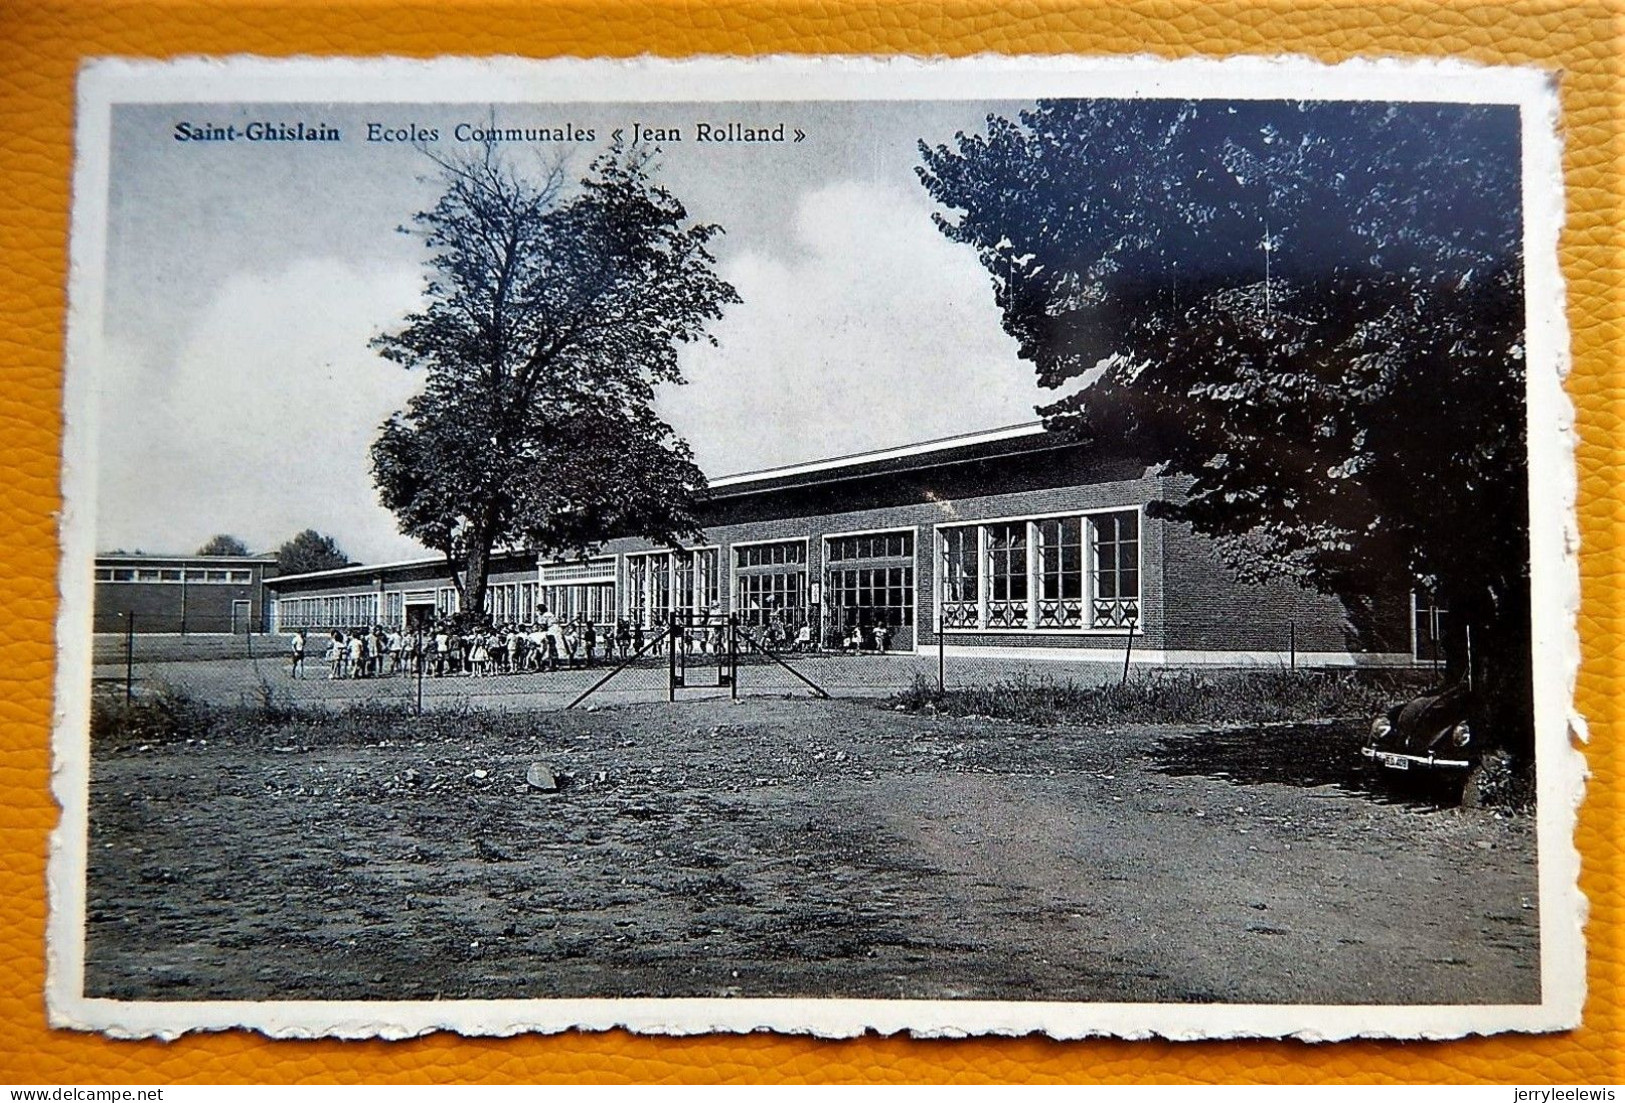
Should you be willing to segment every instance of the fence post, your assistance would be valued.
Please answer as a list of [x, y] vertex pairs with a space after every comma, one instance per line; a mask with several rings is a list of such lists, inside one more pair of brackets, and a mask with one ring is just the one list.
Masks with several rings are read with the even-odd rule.
[[1133, 639], [1136, 622], [1131, 619], [1128, 624], [1128, 632], [1126, 642], [1123, 672], [1121, 682], [1126, 685], [1129, 673]]
[[1290, 670], [1295, 672], [1296, 666], [1295, 620], [1289, 623], [1289, 654]]
[[677, 613], [669, 613], [668, 642], [668, 700], [674, 703], [677, 683]]
[[943, 618], [939, 609], [937, 617], [936, 632], [938, 647], [938, 692], [941, 697], [945, 692], [945, 637], [943, 629]]
[[414, 659], [416, 691], [415, 708], [414, 715], [422, 716], [423, 679], [426, 662], [426, 655], [421, 642], [417, 646]]
[[738, 699], [738, 619], [737, 614], [730, 614], [727, 637], [728, 641], [728, 652], [730, 695], [732, 699]]
[[125, 704], [127, 708], [132, 703], [133, 689], [133, 643], [135, 619], [134, 611], [125, 613], [126, 623], [126, 639]]

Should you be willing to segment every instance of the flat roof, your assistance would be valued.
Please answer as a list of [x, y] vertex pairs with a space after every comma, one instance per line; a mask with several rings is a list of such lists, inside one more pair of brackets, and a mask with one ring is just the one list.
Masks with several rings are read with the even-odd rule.
[[[382, 571], [405, 569], [417, 567], [444, 567], [446, 562], [444, 556], [437, 555], [411, 559], [369, 564], [359, 564], [319, 571], [280, 575], [265, 581], [269, 587], [286, 582], [365, 575]], [[520, 550], [493, 551], [491, 558], [495, 560], [534, 555], [536, 553]]]
[[905, 459], [921, 459], [919, 466], [929, 466], [931, 457], [939, 453], [1043, 435], [1046, 431], [1041, 421], [1033, 421], [987, 430], [771, 468], [726, 475], [709, 481], [711, 487], [731, 490], [760, 482], [776, 482], [801, 475], [820, 474]]
[[277, 562], [278, 556], [273, 553], [240, 556], [192, 554], [182, 553], [172, 554], [137, 552], [133, 553], [119, 552], [96, 553], [95, 559], [98, 563], [115, 561], [126, 562], [179, 561], [202, 563], [253, 564], [261, 565]]
[[711, 482], [711, 500], [722, 500], [863, 479], [897, 475], [1012, 456], [1074, 447], [1076, 443], [1063, 435], [1049, 433], [1039, 421], [963, 435], [720, 478]]

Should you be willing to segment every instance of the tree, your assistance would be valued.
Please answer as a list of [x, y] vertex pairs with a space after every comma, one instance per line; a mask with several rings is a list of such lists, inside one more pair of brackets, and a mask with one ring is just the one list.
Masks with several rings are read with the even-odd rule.
[[278, 550], [278, 574], [283, 575], [296, 574], [340, 568], [349, 565], [349, 559], [332, 538], [321, 534], [313, 529], [306, 529], [284, 543]]
[[200, 556], [245, 556], [249, 554], [247, 547], [241, 540], [234, 536], [227, 534], [218, 534], [198, 549], [196, 554]]
[[491, 555], [499, 547], [527, 547], [544, 554], [581, 552], [611, 535], [639, 535], [670, 544], [698, 535], [692, 505], [706, 484], [687, 447], [652, 410], [656, 384], [682, 382], [677, 349], [688, 342], [713, 341], [706, 329], [738, 295], [718, 274], [708, 245], [721, 228], [691, 220], [681, 202], [655, 180], [654, 152], [617, 143], [593, 161], [585, 178], [571, 188], [556, 168], [535, 183], [510, 168], [490, 146], [472, 161], [438, 161], [445, 189], [437, 204], [414, 220], [429, 251], [426, 307], [373, 343], [384, 356], [427, 375], [424, 390], [384, 425], [372, 449], [374, 477], [384, 505], [396, 514], [401, 531], [443, 554], [465, 610], [482, 610]]
[[[1511, 107], [1095, 100], [1042, 102], [1014, 119], [989, 117], [987, 135], [958, 135], [953, 146], [922, 147], [921, 182], [944, 209], [937, 224], [950, 239], [977, 248], [1008, 330], [1045, 387], [1071, 389], [1041, 411], [1051, 428], [1125, 451], [1179, 479], [1186, 493], [1156, 510], [1213, 538], [1229, 564], [1246, 579], [1288, 575], [1360, 607], [1393, 588], [1429, 590], [1472, 630], [1476, 673], [1485, 678], [1486, 722], [1513, 749], [1531, 749], [1527, 487], [1518, 116]], [[1456, 672], [1467, 662], [1460, 646], [1449, 657]]]

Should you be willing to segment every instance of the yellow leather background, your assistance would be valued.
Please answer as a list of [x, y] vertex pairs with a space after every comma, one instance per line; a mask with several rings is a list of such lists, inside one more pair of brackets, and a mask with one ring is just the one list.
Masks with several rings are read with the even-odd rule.
[[[0, 1028], [0, 1082], [599, 1080], [974, 1081], [1384, 1081], [1619, 1082], [1625, 1079], [1622, 1025], [1620, 766], [1620, 616], [1625, 603], [1617, 575], [1621, 509], [1615, 490], [1621, 451], [1621, 84], [1625, 3], [1382, 3], [967, 0], [947, 4], [856, 2], [728, 2], [378, 3], [258, 2], [34, 3], [0, 0], [0, 522]], [[786, 1037], [637, 1038], [620, 1033], [486, 1040], [436, 1036], [404, 1043], [276, 1042], [241, 1032], [171, 1042], [122, 1042], [46, 1029], [43, 1006], [45, 853], [56, 810], [48, 791], [60, 430], [60, 389], [74, 82], [80, 59], [99, 55], [260, 54], [748, 54], [780, 51], [966, 54], [982, 51], [1158, 54], [1300, 53], [1331, 61], [1370, 55], [1452, 55], [1491, 63], [1531, 63], [1563, 72], [1569, 219], [1562, 243], [1575, 357], [1570, 389], [1579, 407], [1584, 651], [1578, 706], [1591, 717], [1593, 786], [1582, 816], [1583, 887], [1592, 902], [1586, 1025], [1572, 1034], [1419, 1044], [1189, 1044], [1012, 1040], [928, 1041], [870, 1038], [838, 1043]]]

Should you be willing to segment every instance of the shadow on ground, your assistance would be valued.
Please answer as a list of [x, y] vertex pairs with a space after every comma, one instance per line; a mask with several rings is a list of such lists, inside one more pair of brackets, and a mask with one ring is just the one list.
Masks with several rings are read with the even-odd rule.
[[1360, 750], [1367, 725], [1361, 720], [1213, 729], [1162, 739], [1151, 749], [1152, 770], [1173, 777], [1203, 776], [1240, 785], [1276, 784], [1302, 788], [1328, 787], [1380, 803], [1404, 805], [1424, 812], [1460, 805], [1460, 788], [1438, 778], [1384, 772], [1361, 757]]

